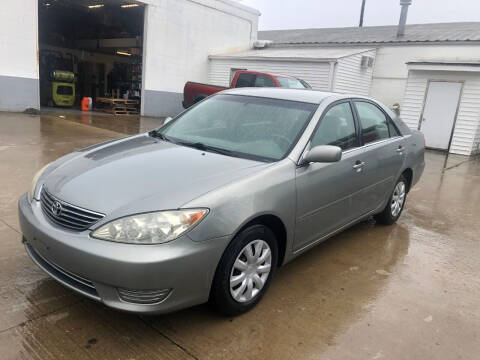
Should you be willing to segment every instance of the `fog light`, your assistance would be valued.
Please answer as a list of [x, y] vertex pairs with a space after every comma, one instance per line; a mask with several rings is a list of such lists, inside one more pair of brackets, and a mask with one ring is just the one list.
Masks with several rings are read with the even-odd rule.
[[161, 302], [166, 299], [171, 292], [172, 289], [150, 290], [139, 290], [123, 289], [119, 288], [118, 292], [120, 299], [125, 302], [137, 304], [157, 304]]

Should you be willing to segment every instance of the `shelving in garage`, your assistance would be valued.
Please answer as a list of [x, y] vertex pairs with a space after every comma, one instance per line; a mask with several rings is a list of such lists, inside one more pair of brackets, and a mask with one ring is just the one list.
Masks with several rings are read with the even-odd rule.
[[132, 1], [110, 0], [91, 1], [87, 0], [39, 0], [39, 48], [40, 98], [42, 106], [69, 106], [57, 101], [56, 84], [60, 82], [54, 75], [56, 70], [70, 73], [73, 78], [73, 90], [68, 89], [67, 95], [74, 98], [73, 107], [79, 107], [83, 97], [92, 97], [94, 105], [106, 103], [96, 101], [102, 98], [115, 99], [116, 108], [109, 107], [109, 112], [116, 113], [139, 114], [142, 90], [142, 76], [144, 17], [144, 5]]

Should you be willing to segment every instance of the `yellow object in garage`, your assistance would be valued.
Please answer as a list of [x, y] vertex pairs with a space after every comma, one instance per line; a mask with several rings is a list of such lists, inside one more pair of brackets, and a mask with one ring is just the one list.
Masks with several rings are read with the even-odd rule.
[[75, 76], [73, 72], [60, 70], [54, 70], [52, 74], [52, 98], [54, 105], [59, 106], [70, 107], [74, 105], [75, 101], [75, 83], [74, 85]]
[[54, 81], [52, 84], [52, 95], [53, 101], [56, 106], [61, 106], [70, 107], [74, 105], [75, 99], [75, 87], [74, 83], [58, 82]]

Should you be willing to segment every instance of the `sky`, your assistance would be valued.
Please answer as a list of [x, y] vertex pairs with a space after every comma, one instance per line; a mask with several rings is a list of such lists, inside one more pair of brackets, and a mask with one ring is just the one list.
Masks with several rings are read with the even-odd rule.
[[[258, 9], [262, 14], [260, 18], [259, 29], [264, 30], [304, 28], [341, 27], [358, 26], [360, 11], [362, 0], [238, 0], [243, 4]], [[409, 9], [407, 24], [443, 22], [472, 21], [480, 21], [480, 0], [414, 0]], [[387, 25], [398, 24], [400, 9], [400, 0], [366, 0], [364, 26]]]

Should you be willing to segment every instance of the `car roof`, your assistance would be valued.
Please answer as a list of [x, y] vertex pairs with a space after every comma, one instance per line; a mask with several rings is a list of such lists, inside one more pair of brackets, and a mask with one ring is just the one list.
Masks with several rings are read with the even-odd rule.
[[410, 130], [400, 118], [400, 117], [385, 105], [371, 98], [365, 96], [352, 94], [343, 94], [331, 92], [325, 92], [307, 89], [272, 88], [237, 88], [225, 90], [217, 93], [218, 94], [227, 94], [249, 96], [269, 98], [282, 100], [303, 102], [315, 104], [319, 104], [328, 98], [328, 103], [345, 99], [365, 99], [375, 103], [385, 111], [398, 127], [403, 135], [410, 134]]
[[316, 104], [320, 104], [324, 99], [329, 97], [346, 98], [347, 96], [340, 94], [328, 92], [324, 92], [307, 89], [303, 90], [304, 89], [275, 88], [266, 88], [238, 88], [222, 91], [221, 94], [227, 94], [249, 96], [261, 97], [285, 100], [304, 102]]

